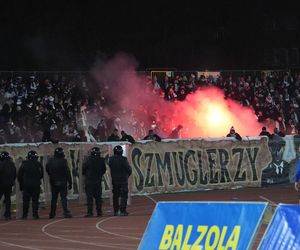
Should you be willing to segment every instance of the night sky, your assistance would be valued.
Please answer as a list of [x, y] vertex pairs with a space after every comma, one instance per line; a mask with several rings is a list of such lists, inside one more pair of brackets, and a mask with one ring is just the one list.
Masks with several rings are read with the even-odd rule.
[[296, 6], [285, 1], [277, 5], [272, 1], [219, 1], [210, 1], [204, 4], [200, 1], [191, 2], [185, 1], [176, 4], [172, 1], [102, 1], [73, 3], [73, 1], [62, 1], [58, 4], [51, 1], [41, 1], [31, 4], [27, 0], [15, 4], [11, 3], [2, 4], [0, 12], [1, 37], [0, 42], [0, 70], [88, 70], [98, 57], [110, 57], [119, 52], [125, 52], [133, 55], [139, 63], [139, 69], [165, 67], [181, 69], [195, 69], [258, 68], [264, 65], [263, 58], [265, 49], [276, 47], [293, 48], [300, 45], [299, 20], [300, 12]]

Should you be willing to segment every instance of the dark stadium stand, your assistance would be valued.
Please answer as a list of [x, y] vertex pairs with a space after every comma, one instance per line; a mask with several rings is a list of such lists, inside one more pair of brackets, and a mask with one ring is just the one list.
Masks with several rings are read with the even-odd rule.
[[[146, 115], [148, 107], [142, 106], [135, 110], [121, 110], [117, 113], [106, 108], [110, 102], [107, 92], [111, 90], [104, 85], [94, 84], [93, 79], [85, 73], [78, 72], [74, 73], [63, 72], [57, 73], [22, 72], [10, 74], [0, 73], [0, 143], [38, 142], [45, 141], [67, 141], [71, 142], [82, 141], [105, 141], [115, 127], [121, 131], [124, 122], [120, 117], [125, 112], [130, 113], [131, 120], [126, 122], [127, 127], [135, 128], [131, 131], [136, 140], [144, 137], [150, 128], [158, 110], [154, 110], [150, 120]], [[266, 124], [271, 123], [285, 134], [299, 134], [300, 108], [300, 74], [281, 71], [223, 72], [217, 74], [202, 74], [191, 72], [152, 73], [145, 85], [149, 94], [156, 94], [168, 101], [184, 101], [186, 96], [206, 86], [216, 86], [224, 91], [224, 97], [234, 99], [244, 106], [252, 107], [256, 116], [257, 120]], [[95, 122], [87, 124], [86, 119], [93, 114], [97, 114]]]

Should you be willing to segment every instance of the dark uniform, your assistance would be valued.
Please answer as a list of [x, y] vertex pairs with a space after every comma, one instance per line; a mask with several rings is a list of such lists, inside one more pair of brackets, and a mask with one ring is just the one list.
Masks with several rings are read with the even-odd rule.
[[52, 194], [51, 205], [51, 210], [48, 218], [54, 218], [56, 214], [56, 211], [58, 195], [60, 194], [61, 200], [65, 218], [71, 218], [72, 216], [67, 206], [67, 188], [72, 190], [72, 180], [70, 171], [68, 165], [64, 152], [62, 148], [56, 148], [54, 153], [54, 157], [47, 162], [46, 169], [50, 179], [51, 190]]
[[1, 199], [4, 194], [5, 210], [4, 216], [7, 220], [11, 218], [11, 200], [12, 186], [14, 185], [16, 177], [16, 169], [15, 165], [11, 159], [9, 155], [9, 153], [4, 151], [0, 153], [0, 201]]
[[32, 199], [32, 214], [34, 219], [39, 219], [38, 212], [39, 202], [40, 190], [41, 180], [43, 177], [43, 168], [42, 164], [38, 160], [38, 154], [34, 151], [30, 151], [27, 156], [27, 160], [23, 161], [21, 166], [18, 172], [18, 179], [20, 186], [20, 190], [23, 191], [23, 214], [22, 219], [26, 219], [28, 215], [29, 205], [30, 199]]
[[260, 132], [259, 136], [266, 136], [270, 138], [271, 140], [272, 136], [266, 129], [266, 127], [263, 127], [261, 132]]
[[143, 138], [145, 139], [143, 140], [153, 140], [159, 142], [161, 142], [161, 137], [160, 137], [156, 134], [155, 134], [153, 130], [149, 130], [149, 132], [147, 136]]
[[116, 129], [114, 129], [113, 133], [108, 137], [107, 141], [120, 141], [120, 138], [118, 134], [118, 130]]
[[[128, 177], [132, 174], [132, 170], [130, 166], [126, 157], [122, 156], [123, 150], [121, 146], [118, 146], [114, 147], [114, 156], [110, 157], [109, 160], [109, 165], [111, 174], [113, 190], [112, 189], [113, 195], [113, 202], [114, 214], [115, 216], [119, 214], [119, 210], [121, 216], [127, 216], [128, 214], [126, 210], [128, 195]], [[119, 202], [119, 198], [121, 198], [121, 202]]]
[[135, 144], [135, 141], [133, 137], [131, 135], [127, 134], [123, 131], [121, 131], [121, 136], [122, 134], [121, 141], [127, 141], [133, 144], [134, 142]]
[[87, 217], [93, 217], [93, 197], [95, 200], [96, 205], [97, 217], [102, 215], [101, 203], [102, 193], [102, 188], [101, 184], [102, 178], [106, 171], [106, 168], [104, 158], [100, 157], [100, 150], [98, 147], [94, 147], [91, 151], [91, 154], [84, 163], [82, 169], [82, 174], [85, 175], [85, 188], [87, 199]]
[[117, 135], [112, 134], [108, 137], [107, 141], [120, 141], [120, 137]]

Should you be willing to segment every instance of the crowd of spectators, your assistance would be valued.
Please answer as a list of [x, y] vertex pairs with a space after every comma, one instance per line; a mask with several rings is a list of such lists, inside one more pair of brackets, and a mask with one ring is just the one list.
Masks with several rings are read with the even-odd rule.
[[11, 79], [0, 79], [0, 143], [26, 143], [48, 141], [56, 142], [57, 141], [79, 141], [84, 140], [84, 131], [78, 129], [76, 116], [80, 113], [80, 109], [86, 97], [84, 96], [85, 90], [84, 80], [78, 81], [80, 79], [67, 79], [54, 74], [51, 78], [47, 77], [40, 79], [34, 76], [26, 77], [18, 76]]
[[[87, 76], [67, 77], [54, 74], [48, 77], [28, 76], [19, 76], [0, 79], [0, 144], [10, 143], [50, 142], [67, 141], [71, 142], [102, 141], [110, 141], [113, 137], [129, 141], [127, 133], [137, 140], [147, 138], [149, 129], [163, 138], [176, 138], [183, 126], [177, 124], [173, 125], [174, 131], [164, 131], [164, 128], [158, 126], [159, 111], [150, 109], [141, 105], [134, 110], [120, 110], [112, 114], [107, 108], [109, 101], [108, 95], [109, 87], [104, 85], [92, 90]], [[146, 84], [149, 93], [159, 95], [167, 101], [184, 101], [185, 97], [200, 88], [208, 86], [215, 86], [223, 90], [226, 98], [234, 99], [244, 106], [251, 106], [257, 116], [257, 120], [266, 124], [275, 122], [274, 126], [285, 134], [298, 134], [300, 130], [300, 92], [300, 74], [294, 74], [279, 72], [260, 73], [261, 74], [239, 74], [197, 75], [193, 73], [186, 74], [178, 73], [170, 77], [165, 75], [160, 79], [154, 74]], [[97, 121], [91, 125], [87, 118], [94, 116]], [[168, 124], [168, 117], [159, 117], [165, 119]]]
[[158, 92], [161, 96], [170, 101], [184, 100], [188, 94], [193, 92], [200, 88], [208, 86], [215, 86], [223, 90], [226, 98], [230, 98], [237, 101], [243, 106], [247, 106], [252, 107], [259, 122], [263, 122], [268, 127], [276, 127], [285, 134], [298, 134], [300, 130], [300, 74], [291, 74], [288, 72], [265, 72], [242, 74], [220, 74], [208, 75], [202, 74], [197, 77], [192, 73], [188, 76], [184, 74], [176, 74], [172, 77], [165, 76], [160, 82], [155, 75], [153, 78], [154, 91]]
[[[120, 108], [112, 112], [109, 107], [110, 103], [108, 91], [110, 91], [109, 86], [96, 82], [90, 75], [65, 76], [56, 74], [51, 74], [47, 76], [33, 76], [0, 77], [0, 144], [13, 143], [51, 142], [56, 143], [60, 141], [69, 142], [94, 142], [124, 140], [134, 142], [134, 139], [142, 139], [147, 136], [150, 126], [146, 125], [150, 121], [156, 118], [147, 116], [147, 107], [142, 106], [137, 110], [125, 110]], [[134, 137], [126, 133], [127, 131], [132, 132]], [[157, 116], [157, 111], [153, 111], [153, 115]], [[127, 129], [125, 133], [124, 128]]]

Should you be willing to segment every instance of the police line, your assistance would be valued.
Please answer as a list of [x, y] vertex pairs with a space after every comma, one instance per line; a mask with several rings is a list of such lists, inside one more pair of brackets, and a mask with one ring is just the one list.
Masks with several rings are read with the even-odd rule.
[[[237, 186], [261, 186], [264, 179], [272, 182], [276, 182], [272, 173], [266, 172], [270, 167], [274, 159], [273, 155], [279, 156], [277, 152], [273, 153], [267, 138], [255, 137], [250, 137], [237, 142], [230, 138], [210, 139], [172, 140], [160, 142], [146, 141], [133, 144], [123, 143], [124, 151], [133, 169], [133, 173], [130, 182], [131, 194], [172, 192], [196, 190], [211, 188], [231, 188]], [[85, 199], [83, 183], [83, 177], [81, 173], [82, 164], [90, 149], [96, 145], [100, 148], [102, 156], [107, 159], [112, 152], [112, 148], [119, 143], [116, 142], [112, 143], [60, 143], [59, 146], [63, 148], [71, 171], [74, 185], [69, 197], [74, 198]], [[26, 156], [28, 151], [33, 150], [37, 151], [44, 166], [49, 158], [53, 155], [54, 149], [59, 145], [48, 143], [42, 143], [38, 144], [14, 144], [0, 145], [0, 150], [5, 150], [9, 152], [16, 164], [17, 168], [19, 167], [21, 162]], [[103, 196], [108, 197], [110, 193], [110, 177], [109, 172], [104, 176], [103, 183]], [[48, 176], [45, 175], [42, 187], [42, 196], [45, 200], [49, 200], [49, 185]], [[288, 150], [289, 154], [282, 154], [282, 157], [286, 157], [291, 162], [296, 158], [295, 149]], [[285, 148], [294, 141], [293, 137], [287, 137], [285, 144]], [[289, 176], [294, 167], [290, 166], [286, 176], [284, 178], [289, 181]], [[275, 145], [276, 149], [281, 148]], [[16, 190], [19, 190], [17, 185]]]

